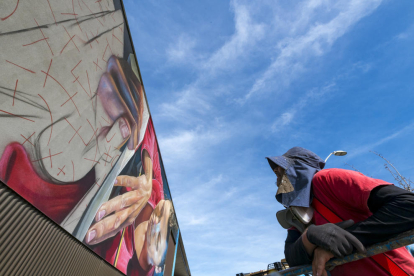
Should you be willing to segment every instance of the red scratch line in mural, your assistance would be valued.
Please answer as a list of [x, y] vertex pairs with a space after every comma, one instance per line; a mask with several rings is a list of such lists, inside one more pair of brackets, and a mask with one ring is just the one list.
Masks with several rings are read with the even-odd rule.
[[45, 36], [43, 32], [35, 18], [34, 19], [36, 23], [39, 28], [40, 32], [41, 30], [42, 35], [45, 40], [45, 41], [47, 44], [52, 54], [53, 57], [54, 55], [54, 54]]
[[[71, 41], [73, 41], [73, 39], [75, 36], [74, 34], [70, 39], [65, 45], [61, 51], [60, 54], [62, 54], [62, 53], [65, 48], [69, 43]], [[79, 49], [78, 50], [79, 52]]]
[[[69, 145], [72, 140], [76, 135], [80, 136], [80, 134], [78, 132], [82, 126], [81, 126], [77, 129], [79, 130], [75, 130], [75, 133], [69, 141], [68, 143]], [[82, 137], [81, 138], [83, 141]]]
[[65, 105], [68, 101], [73, 99], [73, 97], [79, 92], [77, 92], [72, 96], [65, 102], [61, 105], [62, 108], [64, 104]]
[[104, 62], [107, 62], [104, 58], [106, 51], [107, 47], [108, 49], [109, 44], [110, 43], [108, 43], [103, 54], [102, 59]]
[[86, 158], [84, 158], [85, 160], [92, 161], [92, 162], [100, 164], [101, 163], [95, 160], [93, 160]]
[[12, 12], [12, 13], [7, 16], [3, 18], [1, 18], [1, 21], [3, 21], [7, 19], [14, 14], [18, 7], [19, 3], [20, 0], [18, 0], [15, 8]]
[[120, 156], [118, 155], [117, 154], [111, 162], [111, 167], [113, 167], [113, 163], [116, 159], [116, 158]]
[[51, 169], [53, 167], [52, 164], [52, 160], [51, 151], [49, 148], [49, 154], [51, 165]]
[[89, 98], [90, 96], [83, 86], [80, 82], [81, 81], [77, 80], [78, 84], [81, 86], [84, 91], [88, 96]]
[[77, 77], [75, 76], [73, 72], [78, 65], [83, 61], [81, 59], [76, 66], [71, 70], [71, 73], [75, 79], [73, 82], [74, 84], [74, 82], [78, 82], [78, 83], [82, 88], [84, 91], [88, 96], [89, 98], [90, 96], [83, 86], [80, 82], [79, 80], [79, 76]]
[[108, 124], [110, 123], [102, 116], [101, 116], [104, 121]]
[[107, 44], [108, 42], [108, 46], [110, 49], [112, 55], [113, 53], [113, 52], [110, 46], [107, 38], [106, 37]]
[[75, 169], [73, 161], [71, 159], [73, 170], [73, 182], [75, 178]]
[[[91, 48], [92, 50], [93, 48], [92, 43], [89, 43], [89, 44]], [[89, 42], [89, 38], [87, 32], [84, 33], [86, 34], [88, 40]]]
[[73, 76], [73, 72], [76, 68], [82, 61], [81, 59], [71, 71], [71, 72]]
[[60, 170], [58, 174], [57, 175], [58, 177], [60, 173], [63, 173], [65, 176], [65, 172], [62, 170], [65, 168], [65, 164], [63, 168], [59, 168], [58, 166], [59, 171]]
[[78, 52], [80, 52], [79, 49], [73, 39], [76, 35], [74, 35], [71, 37], [70, 35], [64, 26], [63, 26], [70, 39], [69, 40], [65, 45], [61, 51], [60, 53], [61, 55], [63, 51], [70, 42], [72, 41], [76, 48], [77, 48]]
[[49, 148], [49, 156], [44, 157], [40, 159], [32, 161], [32, 162], [36, 162], [47, 158], [50, 158], [51, 162], [51, 169], [52, 167], [52, 157], [60, 154], [64, 152], [61, 152], [51, 155], [51, 152]]
[[72, 4], [73, 14], [74, 16], [78, 26], [81, 32], [82, 34], [83, 32], [78, 21], [76, 16], [77, 14], [75, 12], [74, 4], [74, 0], [72, 0]]
[[80, 76], [76, 77], [74, 81], [71, 83], [76, 83], [74, 82], [78, 81], [79, 77]]
[[100, 186], [98, 183], [99, 179], [96, 181], [95, 181], [94, 185], [95, 183], [99, 188]]
[[50, 4], [49, 0], [47, 0], [51, 11], [54, 19], [54, 21], [57, 27], [57, 24], [54, 13]]
[[33, 71], [18, 65], [14, 63], [7, 60], [5, 61], [16, 66], [29, 72], [35, 74], [35, 72]]
[[100, 20], [99, 21], [99, 17], [98, 19], [95, 15], [93, 15], [93, 12], [91, 10], [86, 4], [83, 0], [81, 0], [83, 3], [87, 8], [90, 12], [95, 18], [96, 19], [97, 19], [99, 23], [103, 26], [104, 26]]
[[[103, 12], [102, 7], [100, 2], [103, 0], [99, 0], [94, 3], [98, 3], [99, 7], [100, 7], [100, 11]], [[105, 21], [105, 17], [103, 17], [104, 23]]]
[[105, 156], [106, 154], [105, 161], [105, 165], [103, 166], [106, 166], [108, 156], [109, 158], [113, 158], [109, 155], [109, 153], [111, 146], [110, 146], [107, 152], [104, 153]]
[[32, 120], [18, 115], [12, 113], [2, 110], [0, 110], [0, 112], [2, 112], [10, 115], [24, 119], [32, 122], [36, 122]]
[[36, 133], [34, 132], [27, 138], [21, 134], [21, 136], [26, 140], [21, 144], [23, 145], [26, 143], [24, 142], [28, 142], [33, 146], [34, 146], [29, 139]]
[[87, 69], [86, 71], [88, 83], [90, 94], [91, 96], [92, 94], [90, 84], [88, 73]]
[[114, 36], [116, 40], [118, 40], [123, 46], [123, 42], [118, 39], [114, 34], [112, 34], [113, 38]]
[[82, 12], [81, 4], [80, 6], [80, 1], [78, 0], [78, 3], [79, 7], [81, 10]]
[[[67, 91], [61, 84], [61, 83], [54, 78], [54, 77], [47, 73], [42, 70], [41, 72], [45, 74], [54, 80], [65, 92], [68, 96], [69, 98], [70, 96], [70, 95]], [[80, 116], [81, 116], [79, 111], [73, 99], [71, 99], [72, 103], [74, 104], [79, 115]]]
[[38, 40], [34, 42], [28, 44], [22, 45], [23, 47], [31, 45], [39, 42], [45, 40], [50, 39], [48, 38], [44, 38], [39, 40]]
[[79, 128], [77, 131], [73, 126], [67, 119], [66, 117], [65, 119], [67, 122], [72, 128], [75, 132], [75, 134], [68, 143], [70, 143], [74, 136], [77, 134], [80, 138], [85, 146], [87, 145], [84, 141], [80, 134], [77, 132], [79, 131], [82, 126], [80, 127]]
[[17, 88], [18, 83], [18, 79], [17, 78], [15, 88], [13, 96], [13, 101], [12, 106], [14, 106], [15, 96]]
[[112, 158], [109, 154], [111, 148], [111, 144], [107, 152], [104, 153], [107, 157]]
[[121, 26], [119, 26], [120, 31], [123, 33], [123, 30]]
[[111, 16], [114, 22], [116, 22], [116, 21], [113, 16], [114, 16], [114, 13], [112, 13]]
[[98, 127], [95, 131], [92, 125], [88, 119], [87, 120], [93, 131], [93, 134], [88, 143], [89, 144], [95, 135], [96, 139], [97, 138], [96, 133], [97, 132], [99, 128]]
[[[77, 48], [78, 52], [80, 52], [79, 49], [76, 44], [74, 40], [73, 39], [74, 36], [76, 36], [75, 34], [71, 39], [76, 48]], [[63, 26], [65, 30], [69, 37], [70, 37], [70, 35], [66, 28]]]
[[111, 142], [111, 141], [114, 137], [116, 134], [115, 132], [114, 134], [110, 140], [108, 141], [106, 138], [105, 136], [105, 138], [107, 142], [107, 143]]
[[53, 129], [53, 119], [51, 111], [48, 104], [44, 98], [39, 94], [38, 94], [46, 104], [49, 110], [50, 115], [51, 119], [51, 128], [49, 140], [47, 145], [49, 145], [50, 140], [51, 140]]
[[48, 75], [49, 77], [49, 73], [52, 63], [52, 58], [48, 69], [48, 70], [46, 74], [44, 85], [43, 87], [45, 87], [46, 82], [47, 80]]
[[93, 62], [96, 66], [96, 71], [97, 71], [98, 66], [100, 70], [101, 68], [101, 70], [103, 69], [99, 66], [98, 62], [99, 63], [98, 59], [97, 57], [97, 62], [96, 64], [93, 60]]

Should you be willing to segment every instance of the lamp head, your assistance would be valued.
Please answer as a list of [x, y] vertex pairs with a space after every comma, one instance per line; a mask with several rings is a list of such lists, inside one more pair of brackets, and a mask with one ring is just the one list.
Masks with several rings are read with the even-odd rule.
[[343, 156], [347, 154], [347, 152], [346, 151], [338, 150], [339, 151], [335, 151], [332, 153], [336, 156]]

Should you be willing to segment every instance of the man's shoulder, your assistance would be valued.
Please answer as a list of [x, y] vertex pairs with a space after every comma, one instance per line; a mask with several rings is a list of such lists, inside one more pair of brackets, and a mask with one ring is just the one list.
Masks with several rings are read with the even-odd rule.
[[317, 176], [337, 175], [337, 174], [344, 175], [364, 175], [361, 173], [356, 171], [343, 169], [337, 168], [330, 168], [328, 169], [324, 169], [315, 174], [315, 178]]
[[343, 180], [349, 178], [355, 178], [366, 177], [361, 173], [356, 171], [337, 168], [331, 168], [329, 169], [324, 169], [315, 174], [313, 178], [313, 181], [332, 181], [336, 179], [341, 179]]

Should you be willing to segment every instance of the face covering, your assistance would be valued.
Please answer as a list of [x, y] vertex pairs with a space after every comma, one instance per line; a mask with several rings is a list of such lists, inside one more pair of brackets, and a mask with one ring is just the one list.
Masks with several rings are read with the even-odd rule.
[[267, 159], [272, 169], [278, 166], [284, 169], [285, 173], [282, 178], [276, 197], [277, 201], [287, 208], [291, 206], [304, 207], [310, 207], [312, 198], [311, 191], [312, 177], [324, 167], [325, 163], [321, 158], [314, 153], [301, 147], [294, 147], [281, 156], [267, 157]]

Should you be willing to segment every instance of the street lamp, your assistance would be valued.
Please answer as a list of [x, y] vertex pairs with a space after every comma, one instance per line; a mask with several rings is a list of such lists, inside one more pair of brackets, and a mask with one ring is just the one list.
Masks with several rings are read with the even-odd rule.
[[346, 151], [338, 150], [339, 151], [334, 151], [328, 155], [329, 156], [325, 159], [325, 163], [326, 163], [330, 156], [333, 154], [336, 156], [343, 156], [347, 154], [347, 153]]

